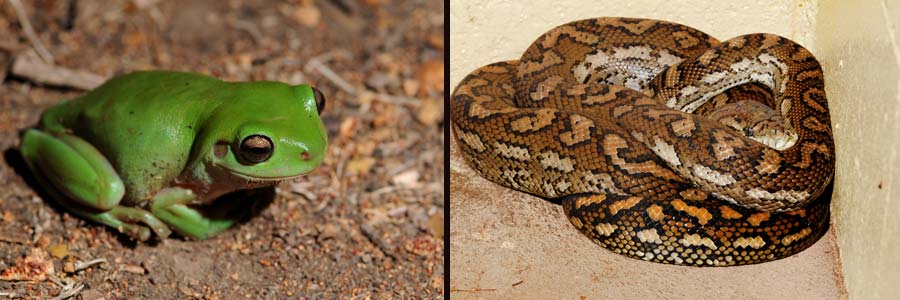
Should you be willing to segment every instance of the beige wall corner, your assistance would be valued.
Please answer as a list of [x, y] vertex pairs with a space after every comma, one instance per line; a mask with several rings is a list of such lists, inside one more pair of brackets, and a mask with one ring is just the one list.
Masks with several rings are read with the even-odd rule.
[[826, 90], [831, 110], [837, 149], [836, 181], [833, 197], [833, 221], [836, 228], [846, 285], [852, 299], [898, 299], [900, 292], [900, 185], [900, 99], [900, 5], [897, 1], [825, 1], [820, 5], [816, 33], [816, 56], [823, 62], [826, 78]]

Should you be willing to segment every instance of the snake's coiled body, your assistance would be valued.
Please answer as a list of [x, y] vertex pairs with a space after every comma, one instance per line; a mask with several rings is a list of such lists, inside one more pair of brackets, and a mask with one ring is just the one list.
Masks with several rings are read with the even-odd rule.
[[705, 266], [722, 266], [758, 263], [786, 257], [809, 247], [828, 229], [828, 201], [815, 201], [833, 177], [834, 147], [821, 67], [810, 52], [788, 39], [768, 34], [751, 34], [721, 42], [695, 29], [659, 20], [616, 18], [601, 18], [572, 22], [549, 31], [532, 44], [520, 60], [495, 63], [474, 71], [455, 88], [450, 105], [454, 133], [468, 162], [485, 177], [504, 186], [547, 198], [559, 198], [572, 224], [597, 243], [622, 255], [656, 262]]

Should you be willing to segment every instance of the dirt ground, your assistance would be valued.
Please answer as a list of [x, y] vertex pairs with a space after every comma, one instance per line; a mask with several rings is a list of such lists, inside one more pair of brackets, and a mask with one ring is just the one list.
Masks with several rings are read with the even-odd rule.
[[[443, 173], [444, 5], [441, 1], [386, 0], [276, 1], [210, 0], [200, 1], [136, 0], [103, 1], [47, 0], [21, 2], [35, 35], [53, 60], [52, 64], [32, 53], [37, 44], [29, 38], [12, 0], [0, 3], [0, 161], [0, 270], [26, 266], [35, 278], [47, 274], [46, 280], [30, 281], [0, 280], [0, 294], [24, 299], [46, 299], [60, 295], [78, 295], [70, 299], [329, 299], [338, 298], [373, 299], [440, 298], [443, 292]], [[26, 181], [28, 176], [17, 153], [20, 131], [35, 125], [42, 111], [63, 99], [79, 95], [99, 79], [143, 69], [174, 69], [210, 74], [228, 80], [277, 80], [295, 84], [308, 82], [323, 91], [329, 101], [323, 118], [329, 133], [329, 152], [323, 165], [306, 177], [277, 186], [272, 202], [247, 221], [203, 242], [175, 237], [151, 243], [136, 243], [112, 229], [84, 221], [47, 202]], [[106, 262], [88, 264], [99, 258]]]

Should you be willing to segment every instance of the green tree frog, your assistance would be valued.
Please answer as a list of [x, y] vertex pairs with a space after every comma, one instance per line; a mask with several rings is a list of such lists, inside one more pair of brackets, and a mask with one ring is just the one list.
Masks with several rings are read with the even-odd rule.
[[198, 208], [229, 192], [268, 186], [308, 173], [322, 163], [327, 148], [327, 134], [320, 116], [325, 104], [324, 95], [308, 85], [293, 85], [267, 81], [245, 82], [226, 82], [213, 77], [190, 73], [162, 71], [141, 71], [113, 78], [83, 96], [60, 103], [43, 113], [38, 128], [24, 131], [20, 148], [23, 157], [39, 183], [64, 208], [81, 217], [110, 226], [139, 240], [147, 240], [153, 233], [164, 238], [174, 231], [193, 239], [206, 239], [233, 225], [235, 219], [211, 217]]

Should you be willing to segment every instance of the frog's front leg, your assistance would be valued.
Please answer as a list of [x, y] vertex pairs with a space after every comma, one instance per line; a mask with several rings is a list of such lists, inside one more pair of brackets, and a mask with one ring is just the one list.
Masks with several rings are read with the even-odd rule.
[[21, 147], [22, 156], [40, 184], [45, 187], [47, 193], [61, 205], [73, 213], [90, 220], [113, 227], [140, 240], [147, 240], [151, 234], [147, 226], [162, 237], [168, 236], [170, 231], [166, 225], [146, 210], [118, 205], [124, 194], [124, 184], [109, 161], [90, 143], [74, 135], [55, 132], [47, 133], [34, 129], [28, 129], [23, 136]]
[[195, 239], [202, 240], [210, 237], [233, 225], [237, 220], [230, 218], [216, 218], [205, 216], [198, 210], [187, 205], [194, 202], [196, 196], [191, 190], [179, 187], [171, 187], [162, 190], [155, 195], [152, 201], [151, 210], [156, 216], [171, 227], [175, 231], [185, 236]]

